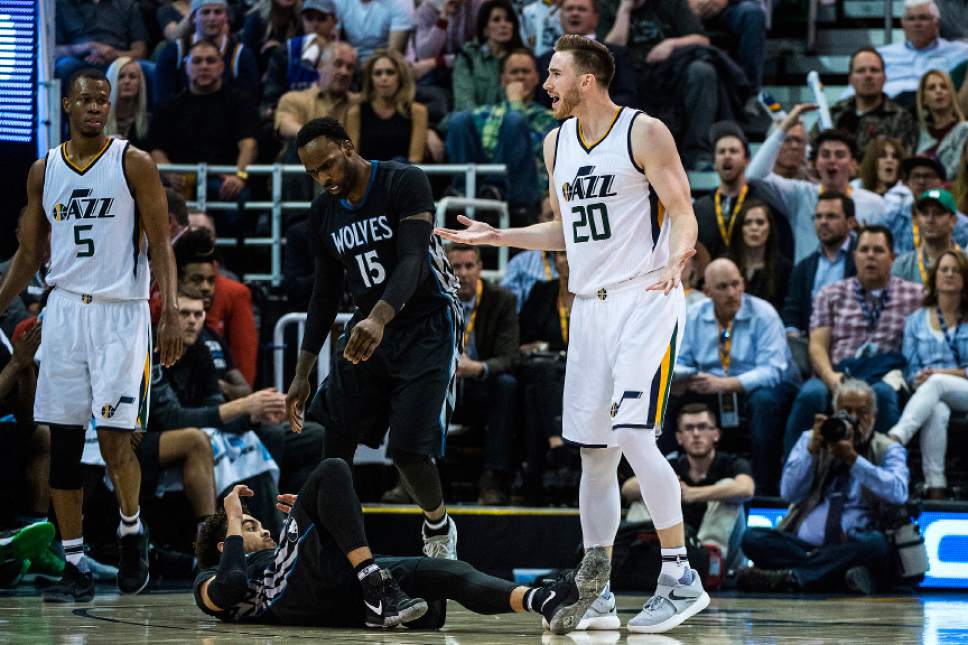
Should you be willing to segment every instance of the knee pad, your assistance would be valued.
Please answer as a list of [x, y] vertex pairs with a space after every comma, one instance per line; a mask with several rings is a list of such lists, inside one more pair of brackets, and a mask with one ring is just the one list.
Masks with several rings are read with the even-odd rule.
[[51, 488], [61, 490], [74, 490], [82, 488], [83, 484], [81, 462], [85, 441], [85, 429], [80, 426], [66, 426], [50, 424], [50, 453], [49, 484]]

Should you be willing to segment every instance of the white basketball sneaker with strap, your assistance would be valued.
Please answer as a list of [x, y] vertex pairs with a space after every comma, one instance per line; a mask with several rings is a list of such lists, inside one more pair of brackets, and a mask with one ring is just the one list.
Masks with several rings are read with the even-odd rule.
[[428, 526], [425, 519], [422, 529], [423, 547], [423, 552], [426, 557], [431, 558], [457, 560], [457, 532], [456, 525], [452, 518], [448, 515], [447, 519], [448, 527], [446, 533], [439, 535], [433, 535], [428, 533]]
[[708, 606], [710, 598], [703, 588], [698, 573], [693, 569], [689, 569], [678, 581], [665, 573], [659, 576], [656, 592], [645, 604], [641, 612], [629, 621], [627, 627], [630, 632], [652, 634], [663, 633], [676, 627]]
[[[593, 602], [575, 628], [576, 631], [617, 630], [622, 626], [617, 613], [615, 596], [610, 590], [608, 583], [603, 591]], [[550, 630], [550, 626], [547, 620], [543, 618], [543, 626], [545, 630]]]

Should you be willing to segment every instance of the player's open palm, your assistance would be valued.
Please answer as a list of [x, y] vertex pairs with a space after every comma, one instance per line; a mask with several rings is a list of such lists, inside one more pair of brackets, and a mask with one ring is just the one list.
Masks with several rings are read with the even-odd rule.
[[457, 219], [459, 223], [464, 225], [468, 228], [462, 229], [435, 228], [435, 233], [447, 240], [459, 243], [475, 245], [497, 245], [500, 240], [500, 231], [487, 223], [473, 220], [463, 215], [459, 215]]
[[305, 405], [310, 393], [310, 385], [307, 379], [297, 378], [293, 379], [286, 396], [286, 409], [287, 415], [292, 431], [299, 433], [302, 431], [304, 423], [304, 415]]
[[664, 295], [668, 295], [670, 292], [681, 284], [683, 272], [687, 263], [696, 253], [695, 249], [690, 249], [679, 255], [670, 259], [662, 270], [657, 281], [651, 285], [647, 287], [647, 291], [662, 291]]

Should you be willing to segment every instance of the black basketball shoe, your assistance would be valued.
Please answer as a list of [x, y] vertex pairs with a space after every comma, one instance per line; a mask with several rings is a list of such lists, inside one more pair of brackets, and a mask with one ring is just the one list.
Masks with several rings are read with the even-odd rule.
[[377, 568], [361, 581], [366, 609], [366, 616], [365, 623], [367, 627], [376, 628], [385, 628], [394, 627], [402, 623], [415, 621], [423, 616], [428, 610], [428, 603], [423, 598], [411, 598], [403, 592], [387, 570]]
[[126, 535], [119, 538], [121, 548], [120, 553], [117, 583], [119, 591], [123, 594], [136, 594], [142, 591], [147, 585], [149, 581], [148, 536], [147, 526], [143, 524], [141, 533]]
[[80, 571], [77, 566], [69, 562], [65, 564], [61, 579], [52, 586], [45, 590], [42, 596], [45, 602], [63, 603], [72, 602], [88, 602], [93, 599], [95, 592], [95, 586], [92, 573], [88, 571]]

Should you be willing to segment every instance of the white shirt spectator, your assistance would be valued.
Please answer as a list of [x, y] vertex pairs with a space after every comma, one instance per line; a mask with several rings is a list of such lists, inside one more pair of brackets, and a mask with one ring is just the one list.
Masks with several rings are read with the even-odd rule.
[[415, 25], [414, 4], [412, 0], [335, 0], [337, 16], [349, 42], [357, 49], [358, 59], [361, 64], [377, 49], [388, 47], [390, 32], [408, 32], [413, 30]]
[[544, 53], [551, 50], [559, 37], [564, 34], [560, 19], [558, 3], [553, 0], [535, 0], [524, 7], [521, 13], [520, 27], [521, 37], [524, 44], [533, 50], [536, 58], [540, 58]]

